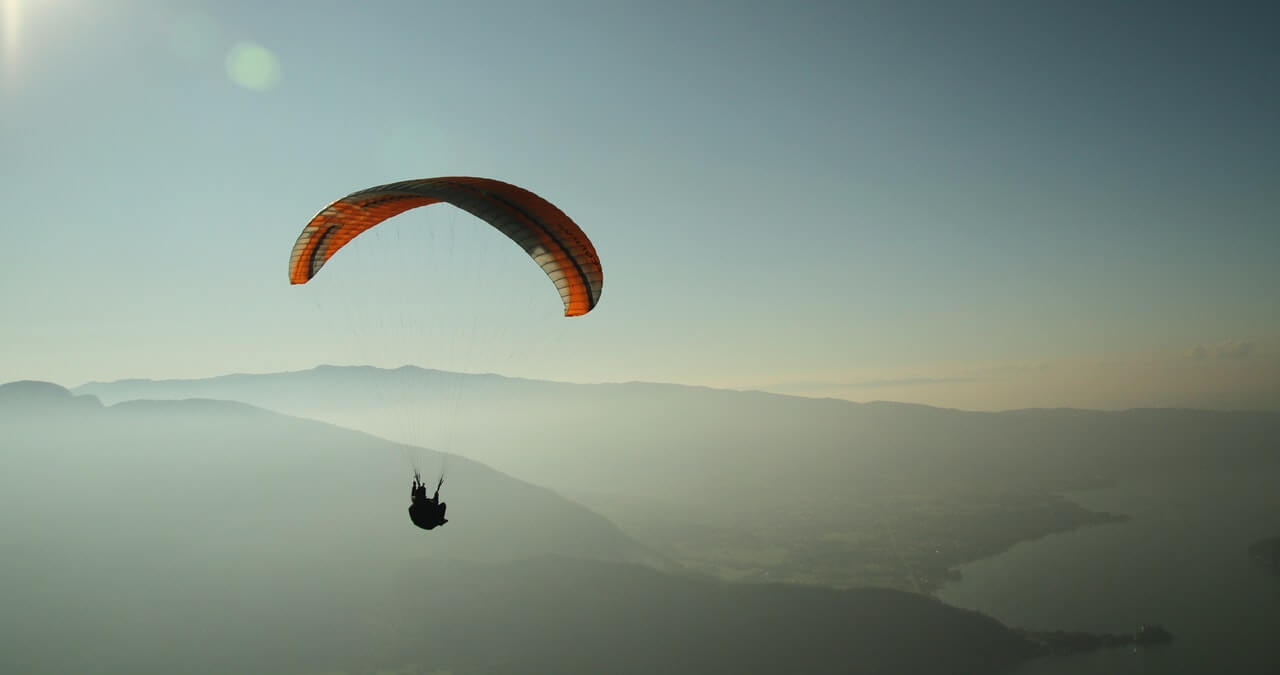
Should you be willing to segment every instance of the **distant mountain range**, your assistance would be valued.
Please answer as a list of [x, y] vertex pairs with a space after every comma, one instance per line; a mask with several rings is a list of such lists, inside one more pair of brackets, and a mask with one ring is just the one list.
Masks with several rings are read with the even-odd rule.
[[420, 369], [323, 366], [299, 372], [231, 375], [206, 379], [89, 383], [74, 390], [107, 400], [211, 398], [236, 400], [413, 444], [447, 449], [558, 492], [609, 518], [646, 546], [691, 568], [732, 579], [783, 580], [844, 586], [872, 584], [927, 591], [954, 577], [954, 567], [1049, 533], [1117, 521], [1117, 514], [1091, 513], [1057, 494], [1157, 474], [1197, 476], [1206, 471], [1280, 470], [1280, 413], [1153, 409], [1112, 412], [1066, 409], [1029, 409], [989, 414], [898, 403], [865, 403], [653, 383], [573, 384]]
[[908, 404], [864, 403], [651, 383], [571, 384], [429, 370], [322, 366], [306, 371], [187, 380], [133, 380], [86, 384], [74, 390], [106, 400], [206, 398], [230, 399], [358, 429], [396, 440], [446, 449], [502, 468], [521, 478], [575, 495], [605, 492], [705, 509], [783, 499], [835, 502], [852, 493], [989, 489], [1052, 490], [1083, 486], [1152, 470], [1196, 471], [1213, 464], [1279, 460], [1275, 440], [1280, 434], [1280, 413], [1153, 409], [1112, 412], [1068, 409], [1030, 409], [997, 413], [961, 411]]
[[[400, 672], [511, 673], [775, 673], [780, 672], [991, 673], [1041, 653], [1035, 645], [992, 619], [920, 596], [887, 590], [839, 591], [771, 585], [737, 585], [639, 567], [634, 562], [660, 562], [603, 518], [552, 493], [465, 459], [391, 443], [368, 435], [227, 400], [127, 401], [108, 406], [44, 382], [0, 384], [0, 445], [5, 469], [0, 497], [0, 671], [30, 673]], [[406, 455], [430, 467], [446, 465], [451, 524], [427, 534], [414, 529], [407, 520]]]

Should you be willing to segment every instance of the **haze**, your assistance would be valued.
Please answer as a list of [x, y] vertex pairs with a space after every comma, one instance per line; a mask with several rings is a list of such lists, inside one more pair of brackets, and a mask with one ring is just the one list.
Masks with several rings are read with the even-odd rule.
[[[355, 3], [31, 2], [6, 2], [0, 169], [7, 204], [4, 231], [0, 381], [40, 377], [70, 384], [127, 377], [182, 377], [305, 369], [320, 363], [408, 364], [579, 382], [646, 380], [966, 408], [1194, 406], [1276, 408], [1278, 365], [1277, 89], [1272, 7], [1127, 3], [1015, 8], [992, 2], [949, 7], [918, 3], [724, 3], [627, 5], [608, 3]], [[531, 188], [566, 209], [595, 240], [606, 266], [605, 298], [590, 320], [563, 325], [543, 281], [511, 245], [447, 206], [405, 215], [334, 262], [312, 288], [285, 285], [283, 256], [303, 223], [330, 200], [367, 185], [434, 175], [490, 175]], [[515, 324], [531, 347], [512, 356], [506, 339], [465, 347], [436, 327], [474, 324], [482, 340]], [[379, 321], [418, 330], [354, 332]]]
[[[982, 674], [1280, 672], [1280, 218], [1280, 9], [1271, 3], [617, 2], [0, 0], [0, 673], [760, 673]], [[532, 191], [568, 214], [598, 251], [604, 291], [587, 315], [567, 318], [554, 282], [583, 292], [582, 242], [516, 198], [475, 215], [446, 203], [412, 209], [375, 226], [323, 261], [336, 237], [318, 230], [299, 285], [285, 272], [296, 237], [325, 205], [370, 186], [441, 176], [491, 177]], [[409, 485], [418, 472], [448, 505], [448, 522], [427, 530]]]

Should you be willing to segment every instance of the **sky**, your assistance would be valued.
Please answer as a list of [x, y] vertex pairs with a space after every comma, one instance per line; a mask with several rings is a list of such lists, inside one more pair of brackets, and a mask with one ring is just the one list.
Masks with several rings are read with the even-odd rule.
[[[965, 408], [1189, 406], [1280, 409], [1280, 57], [1280, 10], [1273, 3], [1071, 2], [410, 2], [114, 0], [0, 0], [0, 235], [0, 380], [37, 379], [73, 386], [89, 381], [300, 370], [322, 363], [419, 366], [581, 382], [646, 380]], [[385, 182], [442, 175], [482, 175], [525, 186], [560, 206], [592, 237], [606, 273], [601, 303], [589, 316], [565, 319], [555, 289], [517, 247], [480, 221], [445, 205], [406, 213], [355, 240], [305, 286], [289, 286], [285, 267], [293, 240], [314, 213], [349, 192]]]

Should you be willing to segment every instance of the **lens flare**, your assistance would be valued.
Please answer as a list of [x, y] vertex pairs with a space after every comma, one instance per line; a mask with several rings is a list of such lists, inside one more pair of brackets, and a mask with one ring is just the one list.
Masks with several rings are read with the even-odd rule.
[[246, 42], [235, 44], [228, 53], [226, 60], [226, 68], [228, 76], [234, 83], [251, 90], [266, 91], [275, 87], [281, 79], [281, 68], [278, 59], [271, 51], [260, 45]]

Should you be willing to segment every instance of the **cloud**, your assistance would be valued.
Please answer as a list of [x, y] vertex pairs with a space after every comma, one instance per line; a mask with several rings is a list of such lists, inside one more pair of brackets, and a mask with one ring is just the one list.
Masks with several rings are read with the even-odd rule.
[[872, 388], [917, 387], [966, 383], [988, 382], [1010, 379], [1030, 374], [1045, 373], [1050, 369], [1048, 363], [1014, 363], [989, 365], [969, 368], [950, 375], [882, 377], [777, 382], [771, 385], [766, 385], [765, 389], [782, 389], [790, 391], [805, 390], [815, 391]]
[[832, 384], [845, 387], [863, 388], [909, 386], [930, 385], [974, 381], [978, 378], [961, 376], [959, 377], [913, 377], [893, 378], [873, 379]]
[[1249, 357], [1253, 353], [1254, 343], [1250, 342], [1230, 340], [1215, 345], [1215, 355], [1221, 359], [1241, 359]]
[[818, 380], [777, 382], [762, 387], [767, 390], [776, 390], [793, 391], [806, 390], [813, 391], [893, 387], [934, 385], [963, 382], [973, 382], [977, 378], [969, 377], [901, 377], [899, 378], [880, 378], [845, 380]]
[[982, 367], [973, 368], [966, 371], [967, 379], [980, 380], [987, 380], [1000, 379], [1038, 373], [1046, 373], [1050, 367], [1048, 363], [1040, 363], [1013, 363], [999, 364]]
[[1197, 344], [1185, 352], [1185, 356], [1194, 360], [1201, 361], [1213, 356], [1219, 359], [1242, 359], [1247, 358], [1254, 353], [1255, 343], [1248, 341], [1226, 340], [1208, 346]]

